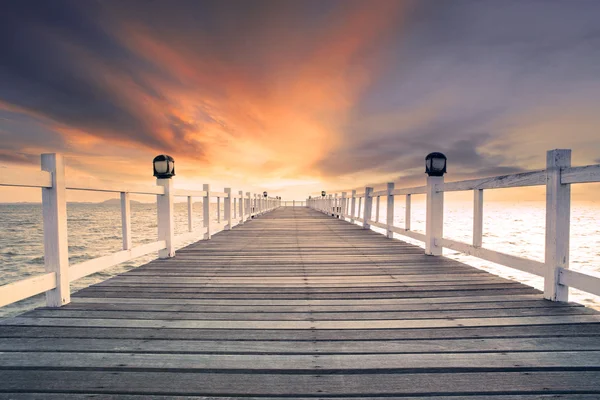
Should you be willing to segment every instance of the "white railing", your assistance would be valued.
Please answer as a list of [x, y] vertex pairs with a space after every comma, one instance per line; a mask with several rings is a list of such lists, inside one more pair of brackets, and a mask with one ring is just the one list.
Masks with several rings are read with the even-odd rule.
[[[46, 273], [0, 286], [0, 307], [16, 302], [41, 293], [46, 293], [46, 302], [49, 307], [58, 307], [70, 302], [70, 282], [111, 267], [157, 251], [159, 258], [174, 257], [176, 244], [203, 235], [203, 239], [208, 239], [218, 230], [230, 230], [233, 226], [270, 211], [280, 206], [281, 200], [271, 197], [240, 191], [235, 195], [229, 187], [222, 192], [211, 191], [209, 185], [205, 184], [202, 191], [175, 189], [173, 179], [156, 179], [156, 186], [137, 186], [120, 183], [83, 183], [71, 184], [65, 175], [63, 155], [58, 154], [43, 154], [41, 158], [42, 170], [33, 172], [25, 169], [5, 168], [0, 169], [0, 186], [11, 186], [41, 188], [44, 237], [44, 261]], [[66, 190], [93, 191], [120, 193], [123, 247], [121, 251], [72, 265], [68, 261]], [[131, 223], [130, 194], [157, 195], [158, 241], [134, 247], [132, 246]], [[174, 211], [174, 197], [187, 197], [188, 230], [186, 234], [175, 236]], [[203, 227], [195, 230], [193, 218], [193, 197], [200, 197], [203, 201]], [[212, 198], [216, 198], [217, 212], [217, 230], [212, 227], [210, 208]], [[221, 219], [221, 200], [224, 204], [224, 215]]]
[[286, 207], [305, 207], [306, 205], [306, 201], [291, 200], [285, 201], [282, 200], [281, 202], [281, 206]]
[[[424, 242], [426, 255], [440, 256], [444, 247], [505, 266], [527, 272], [544, 278], [544, 297], [554, 301], [568, 301], [568, 288], [572, 287], [596, 295], [600, 295], [600, 278], [569, 269], [570, 197], [570, 184], [600, 182], [600, 164], [571, 168], [571, 150], [553, 150], [547, 152], [547, 165], [545, 170], [486, 178], [445, 183], [443, 177], [427, 176], [427, 185], [409, 188], [395, 189], [395, 183], [387, 183], [387, 189], [375, 192], [369, 186], [359, 193], [353, 190], [348, 198], [347, 192], [325, 196], [318, 196], [307, 200], [308, 206], [344, 220], [361, 222], [365, 230], [373, 226], [386, 230], [386, 235], [390, 238], [396, 233]], [[546, 222], [545, 261], [541, 262], [500, 252], [482, 247], [483, 229], [483, 191], [487, 189], [514, 188], [527, 186], [546, 186]], [[474, 197], [473, 232], [472, 243], [464, 243], [443, 237], [443, 219], [444, 191], [473, 191]], [[425, 234], [411, 231], [411, 196], [415, 194], [426, 194], [426, 225]], [[405, 195], [405, 226], [399, 227], [394, 225], [394, 202], [397, 195]], [[387, 197], [387, 214], [386, 223], [379, 222], [380, 196]], [[375, 219], [371, 219], [373, 200], [375, 199]], [[358, 198], [358, 211], [355, 206]]]

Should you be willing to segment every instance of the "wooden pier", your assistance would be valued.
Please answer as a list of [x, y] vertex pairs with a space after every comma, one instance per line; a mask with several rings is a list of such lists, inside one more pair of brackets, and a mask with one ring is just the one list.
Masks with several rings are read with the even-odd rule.
[[0, 399], [47, 398], [56, 399], [103, 398], [148, 399], [175, 396], [202, 398], [370, 398], [501, 400], [562, 399], [591, 400], [600, 398], [600, 314], [577, 304], [545, 301], [541, 292], [517, 282], [507, 280], [450, 259], [425, 255], [422, 249], [305, 207], [282, 207], [178, 251], [175, 258], [159, 259], [74, 294], [71, 303], [60, 308], [42, 308], [0, 322]]

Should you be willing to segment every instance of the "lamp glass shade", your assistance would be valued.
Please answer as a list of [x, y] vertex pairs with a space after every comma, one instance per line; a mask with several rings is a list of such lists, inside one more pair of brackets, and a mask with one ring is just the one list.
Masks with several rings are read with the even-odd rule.
[[440, 171], [444, 169], [446, 162], [447, 161], [443, 158], [432, 158], [434, 159], [430, 160], [432, 162], [432, 166], [429, 168], [438, 171]]
[[169, 168], [168, 162], [167, 160], [163, 160], [161, 161], [155, 161], [154, 163], [154, 167], [157, 173], [162, 174], [164, 174], [168, 172]]

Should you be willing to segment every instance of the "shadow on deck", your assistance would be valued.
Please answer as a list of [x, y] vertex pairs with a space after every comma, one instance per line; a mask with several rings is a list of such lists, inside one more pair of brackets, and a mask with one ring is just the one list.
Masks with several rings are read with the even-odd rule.
[[422, 249], [329, 217], [309, 208], [282, 208], [178, 251], [176, 258], [155, 261], [76, 293], [71, 304], [59, 309], [42, 308], [0, 322], [0, 398], [39, 398], [72, 399], [96, 395], [101, 398], [146, 398], [176, 396], [319, 398], [334, 397], [374, 398], [383, 397], [454, 399], [600, 399], [600, 316], [596, 311], [575, 304], [554, 303], [543, 300], [539, 291], [443, 257], [424, 256]]

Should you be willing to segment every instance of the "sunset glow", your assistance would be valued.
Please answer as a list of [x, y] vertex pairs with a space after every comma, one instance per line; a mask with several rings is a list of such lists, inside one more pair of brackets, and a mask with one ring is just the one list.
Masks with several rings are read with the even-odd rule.
[[[152, 182], [150, 163], [155, 154], [171, 154], [177, 162], [178, 186], [199, 187], [204, 183], [268, 189], [285, 198], [301, 199], [324, 188], [343, 189], [400, 180], [405, 186], [423, 183], [424, 156], [431, 151], [442, 151], [449, 157], [448, 180], [513, 173], [543, 168], [546, 149], [571, 147], [575, 166], [600, 162], [600, 83], [598, 76], [600, 41], [597, 31], [598, 1], [417, 1], [388, 0], [290, 1], [62, 1], [43, 2], [26, 0], [10, 2], [0, 15], [0, 167], [27, 166], [38, 169], [40, 152], [66, 153], [71, 179], [111, 180], [117, 171], [120, 179], [135, 182]], [[40, 200], [26, 190], [2, 188], [2, 202]], [[590, 184], [583, 193], [574, 188], [575, 195], [587, 197], [598, 187]], [[527, 199], [530, 192], [524, 191], [517, 195]]]

